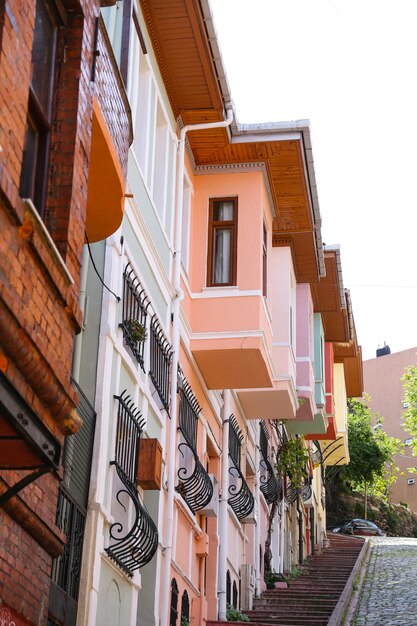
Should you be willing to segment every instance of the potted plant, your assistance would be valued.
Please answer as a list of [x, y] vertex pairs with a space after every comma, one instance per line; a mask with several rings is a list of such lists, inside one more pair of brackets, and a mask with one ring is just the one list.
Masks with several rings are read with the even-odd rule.
[[147, 330], [145, 326], [136, 319], [129, 319], [124, 322], [124, 326], [132, 341], [136, 343], [143, 342], [147, 339]]
[[238, 622], [249, 622], [250, 620], [248, 616], [243, 613], [239, 610], [235, 608], [231, 605], [227, 605], [226, 616], [227, 621]]

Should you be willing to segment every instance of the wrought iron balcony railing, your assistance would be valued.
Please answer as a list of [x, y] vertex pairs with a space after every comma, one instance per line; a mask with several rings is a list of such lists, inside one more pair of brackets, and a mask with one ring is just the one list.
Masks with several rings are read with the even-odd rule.
[[145, 373], [144, 354], [145, 341], [147, 334], [147, 313], [150, 303], [144, 289], [136, 276], [129, 262], [125, 268], [123, 275], [123, 288], [122, 321], [120, 324], [123, 332], [123, 337], [124, 341]]
[[140, 448], [140, 438], [144, 425], [140, 411], [135, 406], [125, 390], [120, 396], [114, 396], [118, 401], [118, 410], [115, 459], [111, 463], [115, 468], [118, 476], [123, 486], [119, 490], [116, 497], [119, 504], [126, 513], [127, 508], [122, 504], [121, 499], [122, 494], [126, 494], [130, 499], [133, 506], [133, 515], [126, 529], [122, 521], [115, 521], [110, 528], [110, 539], [114, 542], [105, 549], [107, 553], [129, 576], [133, 576], [134, 571], [147, 564], [153, 558], [158, 546], [158, 532], [155, 524], [139, 499], [137, 488], [137, 477]]
[[261, 453], [260, 470], [260, 489], [268, 503], [272, 503], [282, 498], [282, 488], [276, 477], [272, 466], [268, 459], [268, 434], [262, 421], [260, 424], [260, 449]]
[[199, 460], [197, 452], [197, 436], [198, 418], [201, 408], [188, 382], [179, 368], [178, 377], [178, 390], [180, 395], [179, 412], [179, 435], [180, 441], [178, 447], [180, 455], [179, 467], [177, 474], [179, 481], [176, 489], [182, 496], [193, 513], [205, 507], [210, 501], [213, 495], [213, 485], [207, 472]]
[[230, 478], [229, 476], [228, 498], [228, 502], [240, 521], [251, 513], [254, 507], [254, 498], [240, 469], [241, 451], [241, 445], [243, 440], [243, 436], [233, 415], [229, 417], [229, 455], [230, 461], [229, 470]]
[[254, 498], [248, 486], [242, 473], [238, 467], [232, 464], [229, 468], [229, 474], [230, 474], [228, 491], [229, 495], [228, 502], [232, 508], [239, 520], [241, 520], [249, 516], [254, 507]]
[[178, 447], [181, 457], [181, 465], [177, 473], [179, 481], [178, 485], [176, 489], [182, 496], [193, 513], [205, 507], [210, 501], [213, 495], [213, 485], [208, 474], [199, 460], [196, 453], [186, 441], [183, 441]]
[[170, 369], [172, 354], [172, 348], [167, 338], [166, 338], [156, 314], [151, 317], [150, 332], [150, 368], [149, 372], [150, 376], [164, 408], [169, 414]]

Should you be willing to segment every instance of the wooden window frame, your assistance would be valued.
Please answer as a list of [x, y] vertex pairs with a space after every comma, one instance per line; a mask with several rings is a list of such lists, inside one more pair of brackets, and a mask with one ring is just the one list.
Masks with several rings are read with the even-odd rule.
[[[207, 287], [213, 287], [234, 286], [238, 283], [236, 282], [237, 274], [237, 241], [238, 219], [238, 198], [236, 197], [218, 197], [209, 199], [208, 243], [207, 281]], [[230, 281], [222, 283], [215, 282], [214, 277], [215, 260], [214, 251], [214, 244], [216, 232], [221, 229], [230, 229], [231, 233], [231, 239], [230, 260], [229, 271]], [[214, 206], [216, 202], [233, 202], [234, 208], [234, 215], [233, 220], [227, 221], [216, 221], [213, 219], [214, 211]]]
[[[48, 179], [48, 172], [50, 160], [51, 138], [52, 123], [53, 123], [56, 75], [59, 28], [64, 23], [62, 7], [53, 0], [40, 0], [43, 4], [53, 26], [53, 37], [51, 43], [51, 65], [49, 79], [49, 92], [46, 104], [42, 106], [31, 83], [29, 87], [29, 98], [27, 118], [27, 127], [25, 141], [25, 150], [23, 154], [20, 187], [20, 194], [24, 197], [29, 197], [33, 202], [40, 216], [44, 218], [45, 214]], [[26, 142], [28, 138], [28, 129], [31, 125], [37, 134], [37, 145], [33, 159], [26, 158]]]

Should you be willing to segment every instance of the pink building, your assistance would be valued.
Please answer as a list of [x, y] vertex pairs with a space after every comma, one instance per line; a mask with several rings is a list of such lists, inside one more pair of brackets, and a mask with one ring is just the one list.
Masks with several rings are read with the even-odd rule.
[[400, 470], [400, 475], [391, 490], [390, 500], [394, 503], [407, 503], [413, 511], [417, 512], [417, 482], [415, 474], [408, 472], [406, 468], [417, 467], [417, 461], [412, 455], [410, 445], [410, 434], [403, 429], [402, 414], [405, 409], [402, 377], [406, 368], [417, 363], [417, 347], [395, 353], [390, 353], [388, 348], [381, 349], [381, 356], [363, 362], [364, 374], [364, 392], [370, 396], [370, 401], [369, 405], [372, 411], [380, 414], [384, 418], [383, 428], [389, 435], [400, 439], [405, 445], [404, 454], [396, 457], [396, 463]]

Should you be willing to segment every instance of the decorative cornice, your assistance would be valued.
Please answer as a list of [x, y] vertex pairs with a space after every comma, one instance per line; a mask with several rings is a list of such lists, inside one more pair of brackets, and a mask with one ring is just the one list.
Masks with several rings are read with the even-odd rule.
[[248, 162], [244, 163], [233, 163], [217, 165], [217, 164], [194, 166], [193, 171], [195, 175], [205, 175], [231, 173], [244, 173], [256, 171], [262, 172], [267, 195], [270, 208], [273, 218], [276, 218], [277, 214], [270, 184], [265, 163], [261, 162]]

